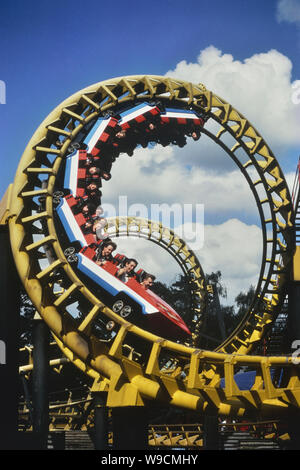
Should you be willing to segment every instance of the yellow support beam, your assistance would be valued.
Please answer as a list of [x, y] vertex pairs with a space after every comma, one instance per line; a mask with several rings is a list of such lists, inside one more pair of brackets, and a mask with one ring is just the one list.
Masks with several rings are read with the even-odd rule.
[[0, 225], [6, 225], [9, 214], [10, 201], [12, 192], [12, 184], [10, 184], [7, 189], [3, 197], [0, 202]]

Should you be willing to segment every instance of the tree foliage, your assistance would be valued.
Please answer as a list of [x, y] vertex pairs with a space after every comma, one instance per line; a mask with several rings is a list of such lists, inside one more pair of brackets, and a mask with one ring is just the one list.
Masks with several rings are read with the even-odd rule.
[[[225, 339], [237, 326], [243, 317], [247, 312], [254, 298], [255, 290], [252, 285], [247, 292], [240, 292], [236, 298], [234, 305], [224, 305], [220, 302], [227, 297], [227, 290], [222, 279], [222, 274], [220, 270], [206, 275], [206, 282], [213, 287], [213, 294], [208, 295], [208, 305], [200, 335], [199, 346], [209, 349], [213, 349]], [[191, 298], [189, 283], [184, 275], [180, 275], [169, 285], [159, 282], [155, 282], [153, 289], [156, 293], [174, 308], [187, 323], [189, 323], [188, 313], [190, 312]]]
[[20, 347], [32, 345], [32, 323], [34, 315], [36, 310], [30, 299], [27, 294], [24, 288], [21, 288], [20, 291]]

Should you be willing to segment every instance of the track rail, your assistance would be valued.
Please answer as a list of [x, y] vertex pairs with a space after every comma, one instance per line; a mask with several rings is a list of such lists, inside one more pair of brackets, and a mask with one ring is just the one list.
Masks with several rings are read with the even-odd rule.
[[[130, 76], [100, 82], [77, 93], [58, 106], [42, 123], [30, 141], [20, 161], [11, 193], [8, 220], [13, 254], [20, 277], [31, 300], [51, 330], [58, 344], [66, 356], [83, 371], [95, 379], [100, 388], [108, 391], [108, 405], [115, 406], [119, 404], [143, 405], [144, 399], [159, 400], [173, 405], [194, 409], [205, 409], [212, 404], [222, 414], [235, 413], [243, 415], [248, 407], [256, 410], [287, 409], [290, 405], [299, 407], [300, 386], [297, 367], [290, 358], [282, 357], [266, 358], [247, 355], [262, 338], [266, 329], [276, 317], [282, 303], [292, 260], [294, 245], [293, 206], [283, 174], [274, 155], [259, 133], [242, 114], [203, 86], [159, 76]], [[187, 107], [204, 113], [220, 127], [216, 134], [203, 130], [234, 159], [245, 176], [256, 199], [262, 224], [263, 242], [262, 265], [254, 301], [243, 321], [216, 352], [202, 351], [159, 338], [127, 322], [114, 313], [83, 284], [67, 261], [60, 244], [53, 220], [53, 193], [58, 172], [70, 145], [77, 135], [100, 114], [108, 110], [117, 110], [121, 105], [156, 99], [175, 105]], [[90, 334], [90, 327], [100, 311], [121, 326], [112, 344], [103, 343]], [[142, 365], [123, 354], [128, 334], [138, 337], [149, 346], [149, 356]], [[90, 304], [90, 310], [84, 320], [78, 323], [66, 311], [67, 301], [75, 296], [82, 297]], [[243, 366], [252, 367], [256, 372], [255, 384], [249, 391], [240, 390], [234, 380], [234, 370]], [[273, 383], [270, 372], [271, 368], [287, 369], [286, 386], [280, 388]], [[166, 370], [160, 368], [159, 357], [165, 352], [176, 357], [177, 367]], [[60, 270], [63, 288], [60, 292], [54, 289], [56, 272]], [[50, 247], [54, 255], [51, 263], [45, 264], [45, 250]], [[227, 147], [226, 135], [236, 140], [232, 148]], [[55, 144], [60, 135], [66, 139], [60, 148]], [[246, 161], [238, 158], [239, 149], [246, 157]], [[225, 387], [220, 387], [220, 378], [225, 376]], [[39, 210], [41, 197], [44, 201], [44, 210]]]
[[295, 214], [295, 219], [296, 241], [296, 245], [300, 247], [300, 156], [299, 159], [298, 163], [295, 177], [292, 192], [292, 198]]
[[189, 311], [185, 319], [186, 322], [192, 332], [192, 338], [190, 345], [196, 347], [199, 339], [199, 334], [203, 321], [207, 305], [207, 298], [209, 287], [206, 282], [205, 275], [201, 265], [196, 255], [189, 247], [184, 240], [177, 235], [170, 229], [163, 226], [162, 223], [153, 221], [139, 217], [119, 217], [115, 218], [108, 218], [105, 230], [111, 239], [128, 237], [145, 239], [152, 242], [166, 250], [175, 260], [178, 264], [186, 278], [190, 289], [190, 298]]

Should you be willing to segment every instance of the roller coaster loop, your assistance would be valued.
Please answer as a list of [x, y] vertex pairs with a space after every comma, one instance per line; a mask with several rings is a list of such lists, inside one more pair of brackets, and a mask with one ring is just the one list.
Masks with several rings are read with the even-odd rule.
[[[144, 405], [146, 399], [190, 409], [204, 410], [213, 405], [218, 413], [243, 416], [247, 409], [258, 410], [267, 414], [278, 413], [300, 405], [299, 367], [291, 357], [266, 357], [250, 355], [278, 314], [286, 294], [295, 250], [294, 211], [287, 183], [275, 157], [264, 139], [246, 118], [223, 99], [211, 92], [202, 84], [194, 84], [166, 77], [141, 75], [115, 78], [92, 85], [74, 94], [54, 109], [38, 128], [28, 144], [20, 161], [13, 184], [9, 188], [7, 211], [1, 222], [8, 223], [13, 254], [19, 275], [30, 298], [67, 358], [94, 380], [94, 389], [108, 392], [107, 406]], [[75, 143], [81, 144], [97, 120], [115, 117], [119, 125], [126, 123], [125, 114], [145, 104], [157, 110], [163, 123], [169, 120], [164, 115], [165, 110], [193, 113], [202, 122], [201, 133], [206, 134], [233, 159], [248, 183], [256, 202], [262, 227], [263, 247], [261, 267], [254, 300], [243, 320], [224, 342], [214, 351], [204, 351], [188, 345], [168, 340], [147, 331], [119, 316], [83, 280], [65, 255], [55, 221], [56, 202], [55, 195], [59, 188], [60, 171]], [[109, 342], [98, 338], [93, 327], [99, 316], [104, 316], [118, 325], [118, 332]], [[255, 372], [255, 379], [249, 391], [240, 389], [234, 379], [235, 372], [245, 367]], [[68, 312], [68, 307], [75, 300], [89, 305], [82, 318], [74, 319]], [[145, 352], [141, 360], [130, 348], [130, 344], [142, 344]], [[215, 134], [205, 125], [209, 119], [218, 127]], [[178, 254], [184, 250], [185, 242], [178, 249]], [[229, 147], [227, 142], [234, 140], [234, 145]], [[57, 272], [60, 280], [57, 288]], [[193, 258], [188, 255], [187, 263]]]

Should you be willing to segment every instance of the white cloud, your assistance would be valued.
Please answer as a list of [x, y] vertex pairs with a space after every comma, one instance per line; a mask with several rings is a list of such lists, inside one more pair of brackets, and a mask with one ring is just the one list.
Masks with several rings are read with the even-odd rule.
[[[161, 204], [166, 203], [170, 206], [175, 203], [204, 203], [204, 244], [202, 250], [194, 247], [194, 238], [190, 239], [184, 231], [184, 239], [196, 253], [205, 273], [220, 270], [229, 294], [226, 303], [233, 304], [235, 298], [242, 290], [247, 291], [251, 284], [256, 285], [260, 268], [261, 246], [261, 231], [258, 226], [247, 223], [247, 218], [258, 219], [258, 211], [253, 197], [246, 181], [234, 164], [225, 171], [217, 165], [221, 162], [221, 154], [216, 159], [216, 169], [213, 163], [206, 159], [206, 169], [201, 166], [202, 146], [198, 142], [198, 158], [196, 150], [191, 166], [187, 169], [184, 149], [178, 150], [173, 147], [156, 147], [152, 149], [138, 149], [132, 158], [122, 154], [112, 169], [112, 180], [108, 183], [103, 182], [103, 203], [109, 202], [114, 204], [118, 213], [118, 195], [127, 195], [128, 209], [133, 204], [145, 205], [146, 214], [136, 212], [137, 216], [148, 216], [151, 220], [151, 204]], [[171, 283], [180, 271], [177, 265], [171, 262], [172, 257], [162, 250], [158, 252], [152, 243], [142, 244], [131, 240], [121, 242], [119, 249], [140, 261], [140, 266], [156, 275], [161, 282]], [[194, 225], [191, 233], [196, 234]], [[220, 218], [227, 221], [220, 224]], [[213, 160], [213, 153], [209, 156]], [[125, 174], [130, 176], [124, 178]]]
[[[114, 165], [112, 171], [113, 179], [110, 183], [103, 182], [103, 201], [118, 205], [117, 195], [127, 195], [129, 205], [139, 203], [145, 205], [167, 203], [199, 203], [205, 205], [205, 215], [219, 215], [215, 223], [220, 223], [220, 217], [223, 213], [223, 220], [233, 217], [240, 218], [242, 213], [244, 222], [249, 214], [256, 223], [257, 210], [254, 199], [244, 178], [236, 166], [224, 151], [204, 134], [203, 135], [198, 143], [188, 139], [188, 144], [182, 149], [170, 146], [165, 148], [158, 145], [151, 149], [137, 149], [132, 158], [122, 154]], [[300, 143], [300, 135], [298, 131], [297, 112], [300, 113], [300, 106], [296, 106], [292, 101], [291, 96], [295, 91], [291, 82], [291, 71], [292, 65], [289, 59], [275, 50], [262, 54], [256, 54], [242, 62], [234, 60], [230, 54], [224, 54], [219, 50], [212, 46], [202, 50], [196, 63], [181, 62], [171, 71], [166, 74], [197, 83], [201, 81], [210, 89], [227, 100], [246, 116], [266, 139], [271, 148], [280, 148], [284, 156], [283, 147], [287, 148]], [[208, 121], [207, 127], [212, 127], [212, 122]]]
[[285, 21], [287, 22], [294, 23], [298, 23], [300, 26], [300, 1], [298, 0], [279, 0], [278, 4], [277, 5], [277, 18], [279, 22]]
[[[219, 215], [223, 212], [232, 216], [243, 213], [244, 216], [257, 214], [257, 209], [252, 194], [244, 177], [236, 166], [232, 165], [228, 171], [220, 170], [217, 164], [215, 169], [212, 160], [209, 168], [201, 168], [201, 160], [193, 163], [188, 167], [184, 149], [180, 152], [171, 147], [164, 148], [157, 145], [154, 149], [138, 149], [132, 158], [122, 154], [112, 170], [112, 180], [108, 183], [103, 182], [103, 203], [110, 203], [119, 208], [118, 195], [124, 195], [128, 196], [128, 206], [136, 203], [145, 204], [150, 218], [151, 212], [151, 204], [159, 204], [166, 203], [170, 205], [174, 203], [187, 204], [204, 204], [205, 217], [214, 213]], [[201, 156], [201, 144], [198, 151]], [[124, 179], [124, 174], [130, 175]]]
[[231, 219], [219, 225], [206, 225], [204, 231], [205, 242], [203, 248], [198, 252], [208, 272], [217, 270], [219, 265], [224, 275], [231, 279], [247, 279], [256, 275], [260, 264], [260, 259], [262, 251], [262, 238], [261, 229], [255, 225], [248, 225], [237, 219]]
[[228, 292], [227, 304], [232, 305], [236, 296], [242, 291], [247, 291], [251, 285], [256, 286], [258, 280], [261, 262], [262, 250], [262, 236], [261, 229], [255, 225], [248, 225], [236, 219], [231, 219], [217, 226], [213, 225], [205, 225], [205, 240], [204, 247], [197, 252], [201, 265], [206, 273], [219, 270], [221, 271], [223, 280]]
[[247, 58], [242, 62], [236, 59], [230, 54], [224, 54], [213, 45], [201, 51], [195, 63], [188, 63], [184, 60], [178, 63], [174, 70], [168, 71], [166, 75], [186, 80], [193, 83], [202, 83], [210, 90], [234, 106], [239, 112], [243, 114], [262, 135], [273, 150], [279, 150], [283, 147], [295, 145], [299, 145], [300, 141], [299, 127], [300, 109], [293, 102], [292, 97], [295, 92], [291, 78], [292, 64], [289, 58], [274, 49], [266, 53], [259, 53]]
[[[204, 247], [195, 251], [205, 273], [220, 270], [228, 293], [227, 303], [231, 305], [240, 291], [247, 291], [251, 285], [256, 286], [260, 270], [262, 251], [262, 236], [258, 220], [258, 212], [254, 198], [241, 172], [222, 150], [204, 135], [199, 142], [189, 141], [184, 148], [156, 146], [150, 149], [137, 149], [132, 158], [122, 154], [112, 168], [112, 181], [103, 183], [103, 203], [112, 203], [118, 211], [118, 195], [125, 195], [129, 206], [136, 203], [146, 207], [146, 213], [151, 219], [151, 204], [197, 204], [204, 204]], [[181, 62], [166, 75], [196, 83], [202, 82], [211, 90], [226, 100], [247, 117], [267, 141], [273, 151], [280, 150], [284, 156], [284, 150], [300, 144], [299, 125], [300, 109], [292, 100], [292, 94], [296, 92], [291, 79], [292, 62], [276, 50], [254, 55], [241, 62], [211, 46], [202, 51], [195, 63]], [[148, 242], [142, 244], [131, 240], [118, 241], [118, 250], [138, 259], [141, 267], [152, 272], [161, 281], [171, 283], [180, 271], [177, 265], [167, 253]], [[295, 173], [288, 173], [286, 177], [290, 187]]]
[[[228, 299], [223, 302], [232, 305], [236, 296], [242, 291], [247, 291], [251, 285], [256, 286], [258, 281], [262, 257], [263, 245], [262, 230], [257, 226], [244, 223], [237, 219], [230, 219], [223, 223], [218, 225], [204, 225], [204, 241], [203, 246], [198, 249], [193, 249], [203, 269], [206, 274], [220, 270], [222, 274], [222, 278], [228, 292]], [[192, 235], [196, 230], [195, 225], [192, 228]], [[202, 228], [200, 225], [197, 230], [201, 232]], [[187, 232], [189, 228], [185, 228]]]

